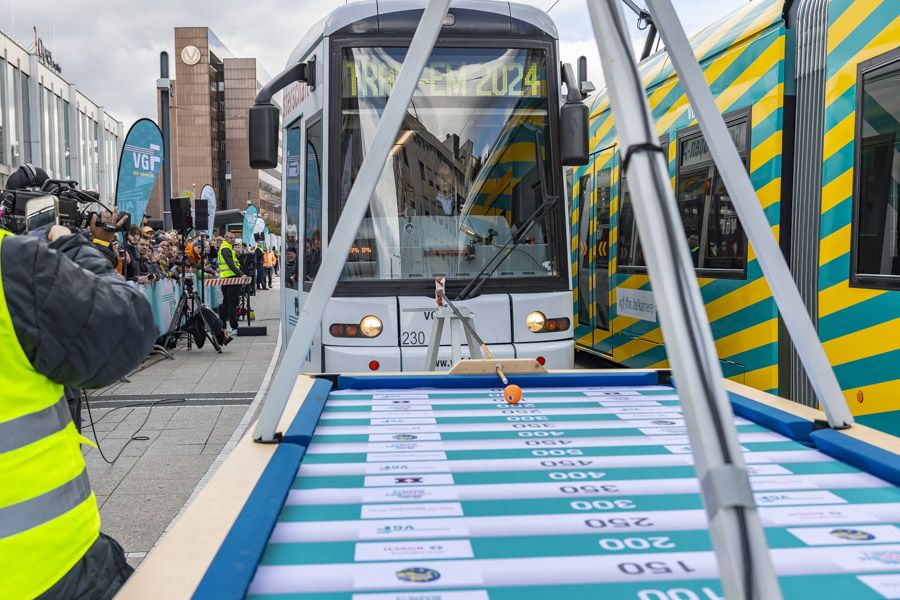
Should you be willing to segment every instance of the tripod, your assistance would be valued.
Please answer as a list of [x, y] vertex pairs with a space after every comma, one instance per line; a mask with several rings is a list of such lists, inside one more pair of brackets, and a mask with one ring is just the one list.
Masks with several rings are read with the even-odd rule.
[[[206, 313], [208, 309], [198, 295], [194, 287], [194, 279], [186, 277], [183, 259], [180, 266], [180, 278], [184, 286], [184, 290], [179, 301], [167, 331], [164, 335], [164, 346], [168, 347], [170, 343], [176, 342], [182, 335], [186, 335], [188, 351], [192, 348], [193, 334], [191, 327], [194, 318], [198, 317], [202, 323], [204, 335], [212, 344], [217, 353], [222, 353], [222, 347], [212, 333], [213, 329], [208, 320]], [[184, 239], [186, 235], [186, 231], [182, 236], [180, 245], [183, 257], [185, 254]]]

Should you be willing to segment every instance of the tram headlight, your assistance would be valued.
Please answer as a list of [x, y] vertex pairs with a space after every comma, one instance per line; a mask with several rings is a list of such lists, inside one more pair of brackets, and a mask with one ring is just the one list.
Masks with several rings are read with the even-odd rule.
[[541, 311], [533, 311], [528, 314], [526, 318], [526, 326], [532, 333], [537, 333], [543, 330], [546, 322], [546, 317]]
[[373, 315], [368, 315], [363, 318], [360, 323], [360, 330], [364, 337], [377, 337], [382, 332], [383, 326], [381, 319]]
[[566, 317], [552, 318], [547, 318], [541, 311], [533, 311], [526, 316], [526, 327], [533, 333], [550, 333], [567, 331], [570, 327], [570, 319]]

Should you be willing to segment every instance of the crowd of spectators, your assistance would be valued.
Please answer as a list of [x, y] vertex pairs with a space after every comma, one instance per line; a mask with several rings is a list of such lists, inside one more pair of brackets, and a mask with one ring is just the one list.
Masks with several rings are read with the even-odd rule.
[[[134, 224], [128, 231], [124, 249], [119, 251], [123, 274], [127, 280], [146, 285], [165, 279], [176, 279], [181, 276], [183, 266], [185, 275], [199, 275], [204, 278], [219, 278], [218, 252], [222, 239], [222, 235], [215, 235], [210, 239], [206, 234], [190, 235], [185, 237], [177, 231], [156, 229], [146, 224], [140, 225]], [[259, 252], [267, 252], [271, 249], [264, 245], [257, 247], [237, 242], [233, 247], [240, 258], [255, 256]], [[273, 263], [276, 270], [278, 264], [277, 260]], [[248, 270], [248, 274], [253, 274], [252, 270]]]

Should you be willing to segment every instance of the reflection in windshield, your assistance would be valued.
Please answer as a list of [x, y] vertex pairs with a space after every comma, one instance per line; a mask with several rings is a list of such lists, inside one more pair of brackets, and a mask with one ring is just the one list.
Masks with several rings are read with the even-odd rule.
[[[375, 192], [342, 275], [343, 279], [419, 279], [437, 276], [474, 277], [541, 203], [540, 175], [536, 167], [536, 144], [546, 159], [547, 113], [547, 69], [543, 51], [514, 49], [434, 48]], [[340, 171], [340, 199], [345, 203], [407, 50], [402, 48], [346, 48], [342, 68], [342, 129]], [[565, 209], [561, 206], [532, 228], [526, 241], [502, 263], [495, 276], [544, 276], [556, 274], [554, 223]]]

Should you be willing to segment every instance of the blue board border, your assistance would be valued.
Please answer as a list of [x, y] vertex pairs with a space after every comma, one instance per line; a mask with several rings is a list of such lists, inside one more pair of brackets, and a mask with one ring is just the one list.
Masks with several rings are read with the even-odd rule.
[[296, 415], [275, 451], [193, 595], [196, 600], [237, 600], [245, 598], [248, 589], [306, 451], [333, 384], [326, 379], [316, 379]]
[[[336, 389], [365, 389], [452, 388], [456, 389], [498, 387], [501, 383], [496, 375], [448, 375], [417, 376], [385, 375], [338, 376]], [[635, 386], [660, 384], [661, 374], [666, 375], [665, 371], [650, 371], [624, 372], [606, 373], [508, 374], [508, 379], [511, 383], [532, 388], [591, 386]]]

